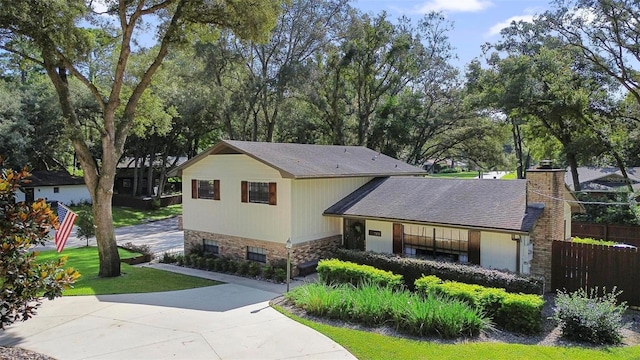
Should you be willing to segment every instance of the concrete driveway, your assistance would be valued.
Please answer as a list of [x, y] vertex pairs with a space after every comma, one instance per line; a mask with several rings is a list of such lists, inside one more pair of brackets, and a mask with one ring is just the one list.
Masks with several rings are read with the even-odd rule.
[[[337, 359], [356, 359], [347, 350], [323, 335], [286, 317], [270, 307], [268, 302], [286, 292], [286, 285], [158, 263], [152, 263], [145, 266], [226, 282], [222, 285], [172, 292], [93, 296], [68, 296], [44, 302], [35, 317], [23, 323], [14, 324], [0, 334], [0, 345], [21, 347], [48, 355], [61, 360], [90, 359]], [[117, 243], [149, 244], [154, 253], [183, 248], [183, 232], [177, 229], [177, 218], [116, 229]], [[68, 247], [86, 246], [86, 242], [72, 236], [67, 243]], [[290, 286], [300, 285], [305, 280], [296, 280]], [[54, 248], [52, 242], [40, 248]], [[95, 239], [89, 239], [89, 245], [95, 246]]]
[[14, 324], [0, 334], [0, 345], [21, 347], [48, 355], [61, 360], [90, 359], [333, 359], [356, 359], [349, 352], [325, 336], [286, 317], [270, 307], [268, 301], [280, 294], [236, 284], [225, 284], [209, 287], [179, 291], [157, 293], [93, 296], [64, 297], [45, 302], [35, 317], [23, 323]]

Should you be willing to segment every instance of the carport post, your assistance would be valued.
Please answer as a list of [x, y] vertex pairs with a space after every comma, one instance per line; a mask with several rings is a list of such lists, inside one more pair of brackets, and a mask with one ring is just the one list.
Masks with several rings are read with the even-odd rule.
[[289, 292], [290, 284], [290, 276], [291, 272], [290, 265], [290, 252], [292, 247], [292, 243], [290, 238], [286, 241], [285, 247], [287, 250], [287, 259], [286, 278], [286, 284], [287, 286], [286, 291]]

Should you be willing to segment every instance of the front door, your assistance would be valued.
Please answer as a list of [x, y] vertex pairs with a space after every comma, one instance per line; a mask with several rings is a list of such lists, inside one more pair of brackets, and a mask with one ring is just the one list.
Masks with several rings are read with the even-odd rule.
[[365, 221], [360, 219], [350, 219], [344, 218], [344, 247], [347, 249], [358, 250], [365, 251]]
[[474, 230], [469, 230], [468, 237], [468, 261], [472, 264], [480, 265], [481, 263], [480, 254], [480, 250], [481, 232]]
[[402, 254], [404, 250], [403, 249], [403, 225], [399, 223], [394, 223], [393, 226], [393, 253], [396, 254]]

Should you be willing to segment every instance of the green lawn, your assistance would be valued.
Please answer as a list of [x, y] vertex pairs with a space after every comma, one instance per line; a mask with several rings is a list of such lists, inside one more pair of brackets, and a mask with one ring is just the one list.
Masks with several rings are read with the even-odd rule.
[[517, 179], [517, 177], [516, 172], [510, 172], [506, 174], [500, 179], [512, 180], [513, 179]]
[[[67, 266], [76, 269], [81, 275], [72, 289], [65, 290], [62, 295], [96, 295], [169, 291], [216, 285], [220, 283], [213, 281], [155, 269], [131, 266], [125, 263], [121, 264], [121, 276], [114, 278], [101, 278], [97, 276], [99, 270], [98, 253], [97, 247], [66, 248], [61, 254], [53, 250], [40, 252], [37, 259], [43, 261], [56, 259], [62, 256], [68, 256]], [[121, 259], [134, 257], [139, 254], [130, 252], [123, 249], [119, 249]]]
[[476, 171], [472, 171], [470, 172], [448, 173], [443, 173], [431, 174], [427, 175], [430, 177], [447, 178], [473, 179], [478, 177], [478, 172]]
[[[182, 213], [182, 204], [175, 204], [177, 205], [172, 205], [155, 210], [142, 210], [125, 207], [118, 207], [114, 206], [112, 211], [113, 217], [113, 223], [115, 227], [120, 227], [140, 224], [145, 222], [159, 220], [183, 214]], [[83, 207], [71, 207], [75, 212]]]
[[557, 347], [530, 345], [489, 343], [442, 344], [426, 341], [422, 341], [393, 337], [365, 331], [336, 327], [304, 319], [289, 313], [282, 308], [276, 306], [275, 308], [287, 316], [325, 335], [340, 344], [360, 360], [375, 359], [502, 359], [510, 360], [517, 359], [560, 359], [564, 360], [577, 359], [640, 359], [640, 346], [607, 348], [602, 350], [596, 350], [577, 347]]

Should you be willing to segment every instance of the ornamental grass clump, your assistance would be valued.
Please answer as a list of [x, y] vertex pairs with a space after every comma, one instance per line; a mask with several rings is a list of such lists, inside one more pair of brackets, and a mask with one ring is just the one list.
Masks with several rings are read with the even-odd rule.
[[616, 292], [615, 288], [608, 294], [604, 288], [600, 296], [598, 288], [592, 288], [587, 292], [583, 288], [571, 293], [559, 291], [556, 300], [554, 319], [559, 321], [563, 337], [568, 339], [602, 345], [613, 345], [620, 344], [622, 340], [621, 330], [623, 326], [622, 317], [627, 308], [626, 302], [617, 305], [617, 296], [622, 292]]
[[491, 326], [490, 321], [479, 311], [460, 301], [433, 296], [423, 297], [405, 290], [399, 290], [390, 286], [381, 286], [368, 281], [356, 286], [347, 283], [329, 285], [318, 283], [300, 286], [285, 295], [288, 300], [296, 306], [305, 310], [308, 314], [357, 323], [372, 327], [391, 325], [398, 331], [417, 336], [438, 336], [444, 338], [453, 338], [465, 336], [476, 336]]

